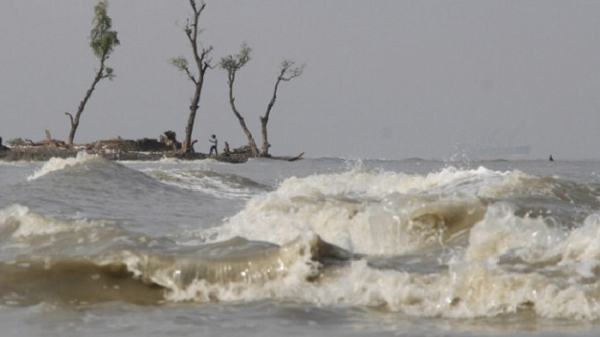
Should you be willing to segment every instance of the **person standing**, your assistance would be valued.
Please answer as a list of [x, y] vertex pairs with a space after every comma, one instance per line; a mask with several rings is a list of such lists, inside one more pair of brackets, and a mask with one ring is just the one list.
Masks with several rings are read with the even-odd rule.
[[0, 151], [7, 151], [11, 149], [7, 147], [2, 144], [2, 137], [0, 137]]
[[212, 155], [214, 149], [214, 151], [217, 157], [218, 156], [218, 152], [217, 148], [218, 144], [218, 139], [217, 141], [216, 135], [213, 134], [209, 140], [212, 144], [210, 148], [209, 156]]

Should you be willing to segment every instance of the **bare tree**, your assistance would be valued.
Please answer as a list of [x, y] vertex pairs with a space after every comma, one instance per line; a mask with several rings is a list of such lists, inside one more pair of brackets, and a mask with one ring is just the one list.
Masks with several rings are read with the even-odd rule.
[[72, 145], [75, 134], [78, 127], [81, 115], [87, 102], [91, 96], [98, 82], [105, 78], [112, 80], [115, 76], [113, 69], [105, 65], [106, 60], [110, 57], [116, 46], [120, 44], [116, 31], [112, 30], [112, 19], [107, 15], [108, 0], [103, 0], [98, 2], [94, 9], [95, 15], [93, 22], [93, 27], [90, 34], [90, 45], [95, 55], [100, 61], [100, 66], [97, 71], [91, 86], [87, 91], [77, 110], [75, 117], [68, 112], [64, 113], [70, 117], [71, 123], [71, 128], [68, 140], [68, 146]]
[[237, 118], [248, 140], [248, 145], [251, 151], [251, 155], [255, 158], [258, 154], [258, 148], [252, 134], [247, 127], [244, 119], [239, 112], [235, 104], [235, 99], [233, 95], [233, 88], [237, 71], [246, 65], [250, 60], [251, 48], [245, 43], [240, 47], [240, 52], [236, 55], [231, 55], [224, 57], [220, 60], [219, 65], [222, 69], [226, 70], [228, 74], [229, 96], [230, 105], [234, 114]]
[[184, 27], [184, 31], [189, 41], [192, 48], [194, 58], [194, 62], [199, 73], [195, 76], [189, 69], [187, 58], [181, 56], [171, 59], [171, 63], [179, 70], [185, 72], [189, 79], [194, 83], [195, 89], [191, 102], [189, 116], [185, 132], [185, 136], [182, 147], [183, 152], [192, 151], [192, 136], [195, 119], [201, 96], [204, 79], [207, 70], [212, 67], [210, 63], [209, 55], [213, 47], [204, 48], [198, 40], [198, 37], [202, 31], [199, 27], [199, 20], [202, 13], [206, 6], [205, 1], [200, 1], [199, 5], [196, 0], [189, 0], [193, 11], [192, 18], [187, 20]]
[[260, 117], [263, 144], [262, 145], [262, 151], [261, 155], [265, 157], [270, 157], [269, 150], [270, 145], [268, 141], [267, 130], [267, 125], [269, 120], [270, 114], [275, 103], [277, 97], [277, 93], [279, 85], [282, 81], [289, 81], [293, 79], [302, 75], [305, 66], [294, 67], [295, 62], [290, 60], [284, 60], [281, 65], [280, 72], [275, 84], [271, 100], [268, 105], [265, 115]]

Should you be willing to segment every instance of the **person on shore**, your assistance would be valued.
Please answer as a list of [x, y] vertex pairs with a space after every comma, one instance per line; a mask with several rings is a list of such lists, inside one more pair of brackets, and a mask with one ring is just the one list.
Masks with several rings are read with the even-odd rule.
[[2, 137], [0, 137], [0, 151], [7, 151], [11, 149], [7, 147], [2, 144]]
[[223, 152], [227, 157], [231, 152], [231, 150], [230, 150], [228, 142], [223, 143], [225, 144], [224, 147]]
[[213, 134], [209, 140], [212, 144], [210, 148], [209, 156], [212, 155], [214, 149], [214, 151], [217, 157], [218, 156], [218, 152], [217, 148], [218, 144], [218, 139], [217, 141], [216, 135]]

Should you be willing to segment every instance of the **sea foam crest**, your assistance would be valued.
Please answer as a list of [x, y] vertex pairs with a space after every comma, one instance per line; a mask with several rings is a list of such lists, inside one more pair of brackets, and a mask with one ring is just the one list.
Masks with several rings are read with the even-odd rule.
[[162, 182], [180, 188], [200, 191], [218, 198], [229, 198], [233, 199], [242, 198], [247, 199], [255, 194], [254, 190], [259, 189], [266, 189], [266, 187], [246, 178], [236, 175], [219, 173], [206, 168], [200, 169], [172, 169], [168, 170], [160, 169], [147, 169], [143, 172]]
[[[205, 302], [217, 299], [224, 301], [235, 301], [239, 299], [263, 299], [269, 297], [268, 292], [294, 284], [297, 289], [309, 278], [317, 276], [319, 265], [314, 259], [320, 259], [320, 254], [331, 256], [320, 252], [328, 246], [314, 235], [312, 238], [300, 238], [283, 246], [279, 246], [260, 243], [261, 248], [252, 248], [242, 253], [227, 254], [221, 257], [222, 252], [213, 254], [207, 251], [189, 256], [164, 256], [128, 251], [123, 251], [117, 259], [124, 262], [130, 271], [145, 282], [157, 284], [167, 289], [166, 298], [173, 301], [186, 301], [191, 300]], [[247, 248], [248, 241], [241, 238], [235, 238], [228, 242], [217, 243], [213, 249], [222, 250], [230, 250], [236, 245], [240, 244], [241, 249]]]
[[456, 232], [470, 227], [484, 215], [484, 206], [477, 195], [479, 189], [487, 184], [501, 182], [505, 174], [482, 168], [475, 170], [458, 170], [454, 168], [448, 168], [439, 172], [426, 175], [419, 175], [391, 172], [371, 172], [358, 169], [336, 174], [318, 174], [303, 178], [287, 178], [275, 191], [257, 196], [250, 200], [241, 212], [227, 220], [223, 227], [217, 228], [219, 240], [237, 235], [254, 240], [264, 240], [280, 244], [287, 242], [304, 233], [314, 232], [327, 241], [351, 251], [369, 254], [396, 254], [407, 253], [444, 240], [442, 232]]
[[299, 292], [302, 292], [304, 287], [308, 286], [307, 277], [314, 273], [314, 264], [299, 257], [298, 260], [293, 262], [286, 270], [281, 278], [274, 279], [264, 283], [210, 283], [203, 279], [196, 280], [191, 284], [184, 288], [169, 288], [170, 291], [165, 294], [166, 299], [170, 301], [189, 301], [208, 302], [217, 300], [229, 302], [252, 301], [269, 299], [294, 300], [304, 300]]
[[581, 225], [573, 228], [542, 217], [523, 217], [515, 215], [515, 207], [508, 203], [500, 202], [489, 206], [486, 216], [470, 230], [468, 244], [463, 256], [456, 256], [449, 266], [451, 285], [450, 291], [459, 310], [453, 307], [450, 316], [464, 317], [489, 316], [505, 313], [512, 313], [522, 309], [532, 309], [541, 317], [558, 318], [598, 319], [600, 315], [600, 307], [598, 293], [600, 268], [600, 214], [590, 214]]
[[214, 301], [239, 302], [269, 299], [273, 300], [296, 301], [327, 306], [339, 305], [376, 308], [419, 317], [475, 318], [514, 314], [523, 310], [530, 310], [540, 317], [593, 320], [600, 318], [600, 307], [586, 289], [574, 284], [555, 284], [552, 279], [539, 274], [502, 273], [496, 270], [487, 269], [478, 264], [471, 264], [448, 273], [429, 275], [371, 268], [365, 260], [359, 260], [330, 277], [320, 278], [318, 282], [306, 281], [307, 264], [298, 262], [283, 279], [258, 285], [242, 283], [213, 284], [200, 280], [186, 288], [165, 294], [169, 301], [192, 301], [207, 302]]
[[66, 221], [62, 221], [51, 219], [30, 211], [28, 207], [16, 204], [7, 208], [0, 210], [0, 225], [2, 229], [10, 228], [13, 230], [12, 235], [13, 238], [21, 238], [38, 235], [49, 235], [68, 231], [73, 229], [73, 225]]
[[89, 155], [84, 151], [80, 151], [76, 157], [68, 158], [60, 158], [54, 157], [47, 161], [41, 168], [37, 170], [30, 176], [26, 179], [29, 181], [35, 180], [52, 172], [59, 171], [67, 167], [72, 166], [101, 158], [97, 155]]
[[[433, 274], [372, 267], [367, 260], [356, 260], [320, 277], [314, 282], [307, 279], [308, 272], [306, 260], [298, 259], [294, 271], [290, 270], [286, 276], [273, 282], [255, 284], [239, 283], [233, 284], [211, 283], [200, 280], [183, 289], [178, 289], [167, 296], [170, 301], [191, 300], [204, 302], [217, 300], [233, 302], [268, 299], [297, 301], [329, 306], [340, 305], [377, 308], [419, 317], [433, 317], [466, 318], [490, 317], [527, 311], [540, 317], [553, 318], [594, 320], [600, 318], [600, 300], [597, 290], [600, 286], [597, 275], [600, 252], [595, 242], [600, 235], [600, 214], [590, 215], [582, 226], [567, 233], [557, 227], [549, 226], [542, 219], [517, 217], [511, 205], [504, 203], [493, 204], [483, 220], [477, 223], [469, 239], [469, 246], [463, 256], [459, 254], [448, 266], [448, 270]], [[502, 264], [503, 258], [522, 259], [523, 268], [517, 263]], [[596, 266], [586, 270], [585, 266]]]
[[469, 243], [465, 259], [471, 261], [490, 261], [494, 263], [504, 254], [509, 252], [517, 254], [523, 259], [529, 262], [538, 262], [543, 259], [552, 259], [556, 254], [555, 247], [563, 241], [566, 234], [559, 226], [550, 227], [543, 218], [520, 217], [515, 215], [515, 209], [513, 205], [503, 202], [499, 202], [488, 206], [485, 217], [470, 230]]
[[510, 203], [499, 202], [489, 206], [484, 218], [470, 230], [468, 248], [465, 253], [465, 261], [487, 261], [491, 263], [495, 263], [508, 256], [519, 259], [527, 263], [538, 264], [546, 263], [550, 266], [564, 269], [567, 274], [573, 272], [584, 277], [600, 276], [600, 213], [593, 213], [587, 216], [582, 224], [574, 226], [570, 224], [561, 224], [550, 218], [536, 217], [522, 217], [515, 215], [515, 208]]
[[[280, 276], [264, 282], [211, 282], [200, 277], [182, 287], [177, 281], [177, 270], [166, 269], [152, 275], [151, 281], [160, 284], [169, 290], [165, 295], [168, 301], [189, 301], [208, 302], [215, 301], [236, 302], [268, 300], [296, 301], [328, 306], [341, 305], [376, 308], [421, 317], [441, 317], [464, 318], [491, 317], [506, 314], [513, 314], [523, 310], [529, 310], [541, 317], [588, 319], [599, 319], [600, 309], [593, 290], [598, 286], [598, 281], [587, 285], [556, 281], [540, 273], [528, 273], [508, 272], [495, 266], [472, 261], [454, 265], [446, 272], [431, 274], [374, 268], [365, 260], [356, 260], [314, 279], [313, 264], [300, 253]], [[140, 261], [132, 261], [137, 265]]]
[[46, 235], [51, 235], [65, 232], [69, 232], [83, 228], [100, 227], [104, 226], [105, 222], [82, 220], [60, 220], [47, 217], [31, 211], [28, 207], [16, 204], [0, 210], [0, 230], [12, 230], [12, 238], [22, 238]]

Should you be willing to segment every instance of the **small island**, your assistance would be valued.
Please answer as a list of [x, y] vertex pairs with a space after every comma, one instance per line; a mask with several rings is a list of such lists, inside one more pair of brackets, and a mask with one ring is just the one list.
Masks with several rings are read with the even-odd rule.
[[294, 157], [273, 157], [269, 152], [271, 145], [268, 139], [268, 122], [275, 104], [280, 84], [302, 76], [304, 65], [296, 66], [294, 61], [287, 59], [282, 61], [274, 85], [273, 90], [264, 115], [260, 116], [262, 144], [260, 148], [247, 126], [236, 102], [233, 92], [236, 75], [251, 59], [251, 48], [244, 42], [239, 53], [226, 56], [220, 59], [218, 66], [227, 73], [230, 107], [248, 140], [247, 145], [230, 150], [228, 143], [221, 153], [214, 155], [195, 152], [193, 147], [196, 142], [192, 137], [197, 112], [200, 106], [200, 100], [206, 72], [216, 67], [211, 61], [212, 46], [205, 47], [199, 40], [199, 36], [202, 31], [200, 27], [200, 17], [206, 6], [204, 1], [190, 0], [191, 14], [182, 28], [185, 36], [190, 44], [194, 57], [191, 63], [183, 56], [174, 57], [170, 61], [173, 66], [184, 74], [194, 87], [189, 113], [182, 142], [177, 141], [174, 131], [166, 131], [157, 138], [145, 138], [136, 140], [124, 139], [120, 137], [83, 144], [75, 144], [74, 141], [84, 110], [97, 86], [104, 79], [111, 81], [116, 77], [114, 69], [106, 64], [117, 46], [121, 44], [117, 32], [112, 27], [112, 20], [108, 13], [108, 0], [99, 0], [94, 9], [93, 25], [89, 36], [90, 46], [99, 63], [92, 82], [78, 106], [76, 113], [65, 112], [70, 121], [70, 132], [66, 142], [52, 138], [50, 131], [46, 130], [45, 140], [36, 142], [20, 138], [14, 139], [7, 142], [10, 147], [3, 145], [0, 137], [0, 161], [45, 161], [54, 157], [65, 158], [74, 157], [82, 151], [111, 160], [159, 160], [165, 158], [192, 160], [211, 158], [224, 162], [242, 163], [253, 157], [258, 157], [294, 161], [302, 158], [304, 152]]
[[[97, 155], [108, 160], [137, 161], [156, 161], [166, 158], [171, 158], [183, 160], [191, 160], [214, 159], [222, 162], [235, 163], [245, 163], [252, 156], [252, 150], [249, 146], [245, 146], [223, 151], [217, 155], [210, 155], [194, 151], [192, 148], [182, 152], [182, 144], [177, 141], [175, 131], [165, 131], [158, 139], [144, 138], [136, 140], [124, 139], [120, 137], [92, 142], [86, 144], [70, 145], [60, 140], [52, 139], [50, 132], [46, 131], [46, 140], [37, 142], [20, 138], [11, 140], [6, 143], [11, 147], [4, 146], [0, 136], [0, 160], [9, 162], [20, 161], [46, 161], [54, 157], [61, 158], [75, 157], [82, 152], [92, 155]], [[303, 153], [293, 157], [281, 157], [269, 156], [264, 158], [292, 161], [302, 159]]]

